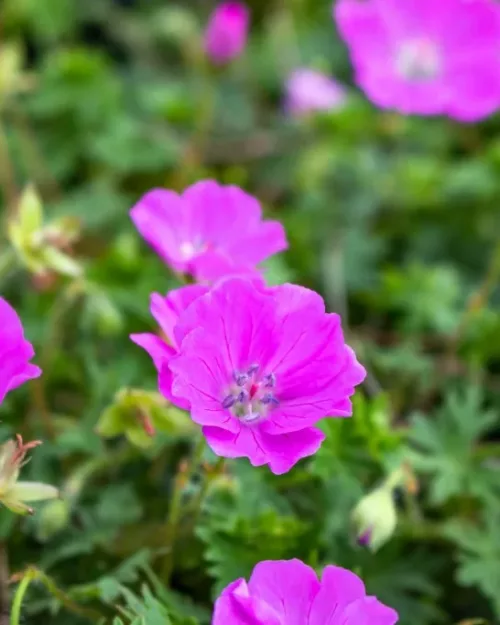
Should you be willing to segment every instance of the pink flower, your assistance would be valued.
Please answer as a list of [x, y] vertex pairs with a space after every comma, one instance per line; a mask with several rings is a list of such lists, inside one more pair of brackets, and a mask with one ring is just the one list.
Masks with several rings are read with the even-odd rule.
[[308, 69], [297, 69], [290, 76], [286, 84], [287, 96], [286, 108], [292, 115], [299, 116], [318, 111], [328, 111], [338, 109], [342, 107], [346, 98], [346, 94], [345, 90], [341, 85], [331, 78], [319, 72]]
[[184, 401], [174, 398], [171, 391], [172, 382], [170, 370], [168, 364], [171, 358], [177, 354], [178, 348], [174, 333], [174, 328], [177, 323], [179, 316], [194, 300], [208, 291], [208, 287], [200, 285], [189, 285], [169, 292], [165, 297], [157, 293], [152, 293], [150, 301], [150, 310], [152, 315], [157, 322], [165, 338], [151, 333], [130, 334], [131, 340], [144, 349], [151, 357], [158, 372], [159, 391], [168, 399], [181, 408], [187, 409], [189, 405]]
[[499, 43], [500, 39], [500, 13], [495, 0], [339, 0], [333, 8], [339, 30], [348, 45], [355, 70], [357, 83], [377, 106], [397, 110], [406, 114], [438, 115], [444, 114], [462, 121], [478, 120], [494, 112], [500, 105]]
[[326, 566], [320, 582], [313, 569], [297, 559], [292, 560], [262, 561], [256, 565], [248, 583], [243, 579], [236, 580], [224, 589], [215, 604], [212, 625], [394, 625], [399, 618], [396, 611], [380, 602], [376, 597], [366, 595], [364, 584], [355, 574], [348, 570], [337, 566]]
[[192, 274], [197, 280], [211, 281], [228, 274], [254, 273], [258, 264], [274, 254], [287, 248], [286, 236], [282, 225], [276, 221], [263, 221], [259, 202], [236, 186], [222, 186], [213, 181], [202, 181], [191, 186], [180, 195], [168, 190], [155, 189], [146, 194], [131, 211], [131, 217], [139, 232], [154, 250], [177, 272]]
[[230, 458], [247, 457], [254, 466], [268, 464], [275, 474], [285, 473], [300, 459], [316, 452], [324, 438], [323, 432], [313, 426], [324, 417], [345, 417], [351, 415], [352, 409], [349, 397], [365, 375], [363, 367], [358, 364], [352, 350], [345, 345], [338, 315], [325, 313], [324, 302], [319, 295], [305, 288], [289, 284], [265, 288], [239, 276], [218, 282], [209, 292], [195, 300], [180, 316], [175, 333], [180, 352], [168, 362], [173, 375], [172, 394], [190, 405], [192, 420], [201, 425], [208, 444], [217, 455]]
[[16, 312], [4, 299], [0, 297], [0, 403], [8, 392], [16, 388], [28, 380], [39, 377], [41, 373], [40, 368], [28, 362], [34, 355], [34, 350], [30, 342], [25, 339], [22, 324]]
[[246, 44], [249, 24], [249, 13], [247, 7], [243, 3], [234, 1], [222, 2], [216, 9], [209, 20], [205, 35], [205, 51], [214, 63], [221, 64], [225, 63], [240, 55], [244, 49]]

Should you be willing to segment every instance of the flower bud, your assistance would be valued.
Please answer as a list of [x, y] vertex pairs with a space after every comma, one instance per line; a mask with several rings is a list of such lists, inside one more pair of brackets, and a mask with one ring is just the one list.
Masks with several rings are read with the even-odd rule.
[[34, 441], [24, 444], [21, 436], [17, 434], [16, 441], [10, 440], [0, 448], [0, 502], [16, 514], [32, 514], [33, 510], [24, 502], [39, 501], [59, 497], [59, 491], [55, 487], [37, 482], [22, 482], [18, 481], [20, 470], [25, 463], [25, 458], [27, 451], [39, 445], [41, 441]]
[[209, 21], [205, 34], [205, 51], [212, 61], [217, 64], [223, 64], [240, 55], [245, 47], [247, 39], [249, 23], [249, 13], [247, 7], [243, 3], [235, 1], [229, 1], [221, 4], [216, 8]]
[[83, 268], [67, 251], [71, 243], [78, 239], [80, 228], [80, 221], [70, 217], [64, 217], [48, 224], [44, 224], [43, 204], [34, 186], [28, 186], [21, 196], [15, 217], [8, 223], [8, 236], [22, 264], [34, 275], [41, 276], [53, 273], [74, 277], [80, 276], [83, 272]]
[[68, 524], [70, 517], [70, 504], [64, 499], [56, 499], [45, 505], [39, 516], [37, 516], [38, 523], [37, 530], [37, 538], [43, 542], [48, 540], [53, 536], [64, 529]]
[[358, 544], [368, 547], [373, 552], [377, 551], [393, 535], [397, 522], [397, 516], [396, 509], [393, 497], [393, 486], [384, 484], [360, 500], [352, 513], [351, 518]]

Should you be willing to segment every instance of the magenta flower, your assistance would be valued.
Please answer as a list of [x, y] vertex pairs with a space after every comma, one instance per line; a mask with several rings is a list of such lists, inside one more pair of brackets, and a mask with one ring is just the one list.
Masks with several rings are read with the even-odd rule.
[[231, 583], [224, 589], [215, 604], [212, 625], [394, 625], [399, 618], [396, 611], [380, 602], [376, 597], [367, 596], [362, 580], [349, 570], [335, 566], [325, 566], [320, 582], [313, 569], [297, 559], [292, 560], [262, 561], [256, 565], [248, 583], [242, 578]]
[[17, 314], [7, 301], [0, 297], [0, 402], [2, 402], [8, 392], [16, 388], [28, 380], [39, 377], [41, 373], [40, 368], [28, 362], [34, 355], [34, 350], [30, 342], [25, 339], [22, 324]]
[[500, 105], [499, 43], [500, 39], [500, 13], [495, 0], [339, 0], [334, 7], [334, 15], [340, 32], [349, 48], [358, 84], [375, 104], [383, 108], [394, 109], [406, 114], [438, 115], [442, 114], [464, 121], [478, 120], [494, 112]]
[[319, 295], [305, 288], [289, 284], [267, 288], [239, 276], [220, 281], [206, 294], [195, 300], [180, 316], [175, 333], [180, 352], [168, 362], [173, 375], [172, 394], [190, 405], [192, 420], [201, 425], [208, 444], [217, 455], [230, 458], [247, 457], [254, 466], [268, 464], [275, 474], [285, 473], [300, 459], [316, 452], [324, 438], [324, 434], [313, 426], [324, 417], [345, 417], [351, 415], [352, 409], [349, 397], [354, 393], [354, 387], [364, 379], [365, 371], [357, 362], [353, 351], [345, 345], [338, 315], [325, 313], [324, 302]]
[[222, 186], [213, 181], [202, 181], [191, 186], [180, 196], [171, 191], [156, 189], [146, 194], [131, 211], [131, 217], [139, 232], [154, 250], [177, 272], [192, 274], [197, 280], [211, 281], [230, 274], [255, 273], [257, 265], [274, 254], [287, 248], [286, 236], [282, 225], [276, 221], [263, 221], [259, 202], [236, 186]]
[[244, 3], [233, 1], [228, 1], [220, 4], [213, 13], [209, 21], [205, 34], [205, 51], [214, 63], [221, 64], [225, 63], [240, 55], [245, 47], [247, 39], [249, 24], [249, 12]]
[[287, 82], [286, 89], [287, 93], [286, 108], [292, 116], [300, 116], [319, 111], [327, 111], [339, 109], [344, 105], [346, 97], [345, 89], [333, 79], [319, 72], [308, 69], [297, 69], [290, 76]]
[[182, 408], [187, 409], [189, 404], [172, 396], [172, 378], [168, 364], [170, 360], [178, 351], [178, 346], [175, 339], [174, 328], [177, 323], [179, 316], [194, 300], [208, 291], [208, 287], [200, 285], [189, 285], [170, 291], [165, 297], [155, 292], [150, 297], [150, 312], [160, 327], [163, 337], [150, 333], [130, 334], [131, 340], [144, 349], [151, 357], [158, 372], [159, 391], [170, 401]]

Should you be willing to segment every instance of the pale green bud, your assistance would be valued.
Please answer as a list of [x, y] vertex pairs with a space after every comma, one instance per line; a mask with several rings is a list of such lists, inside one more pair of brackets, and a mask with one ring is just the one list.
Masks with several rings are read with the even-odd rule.
[[42, 508], [40, 515], [37, 515], [37, 536], [39, 540], [46, 541], [66, 527], [70, 518], [70, 506], [67, 500], [63, 499], [55, 499]]
[[390, 539], [394, 532], [397, 524], [397, 515], [396, 508], [393, 497], [393, 489], [384, 484], [384, 485], [376, 489], [362, 499], [353, 510], [351, 518], [358, 544], [368, 547], [371, 551], [375, 552], [386, 542]]

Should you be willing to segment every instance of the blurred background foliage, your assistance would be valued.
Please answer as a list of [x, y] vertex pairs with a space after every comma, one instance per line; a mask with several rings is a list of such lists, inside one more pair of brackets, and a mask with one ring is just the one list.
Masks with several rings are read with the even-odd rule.
[[[39, 506], [35, 517], [19, 519], [1, 508], [2, 566], [0, 584], [18, 581], [26, 570], [33, 580], [23, 604], [24, 622], [63, 625], [102, 621], [115, 625], [208, 624], [215, 593], [263, 559], [299, 557], [318, 568], [331, 562], [352, 568], [365, 579], [369, 591], [399, 611], [401, 625], [445, 624], [473, 618], [500, 620], [500, 211], [500, 115], [470, 127], [443, 119], [407, 118], [376, 110], [354, 86], [346, 49], [335, 33], [329, 0], [251, 1], [252, 31], [246, 54], [225, 68], [211, 68], [201, 52], [201, 35], [213, 3], [182, 0], [3, 0], [0, 6], [0, 174], [2, 222], [0, 249], [0, 290], [20, 314], [45, 375], [9, 396], [0, 410], [2, 441], [17, 432], [45, 441], [24, 470], [25, 477], [60, 485], [64, 498]], [[184, 464], [196, 435], [187, 416], [167, 406], [156, 393], [156, 372], [145, 354], [128, 340], [128, 334], [154, 327], [147, 308], [151, 291], [165, 292], [178, 283], [132, 229], [127, 209], [153, 185], [177, 189], [206, 176], [242, 186], [261, 200], [267, 214], [285, 222], [291, 249], [268, 264], [270, 282], [295, 281], [322, 292], [330, 310], [342, 313], [347, 336], [370, 373], [357, 395], [353, 419], [324, 422], [327, 439], [318, 454], [281, 478], [244, 460], [222, 464], [207, 452], [191, 473]], [[399, 521], [393, 537], [375, 554], [356, 546], [349, 523], [352, 507], [402, 462], [412, 466], [418, 488], [395, 490]], [[348, 86], [350, 96], [344, 109], [303, 120], [288, 120], [282, 110], [287, 73], [301, 65], [329, 72]]]

